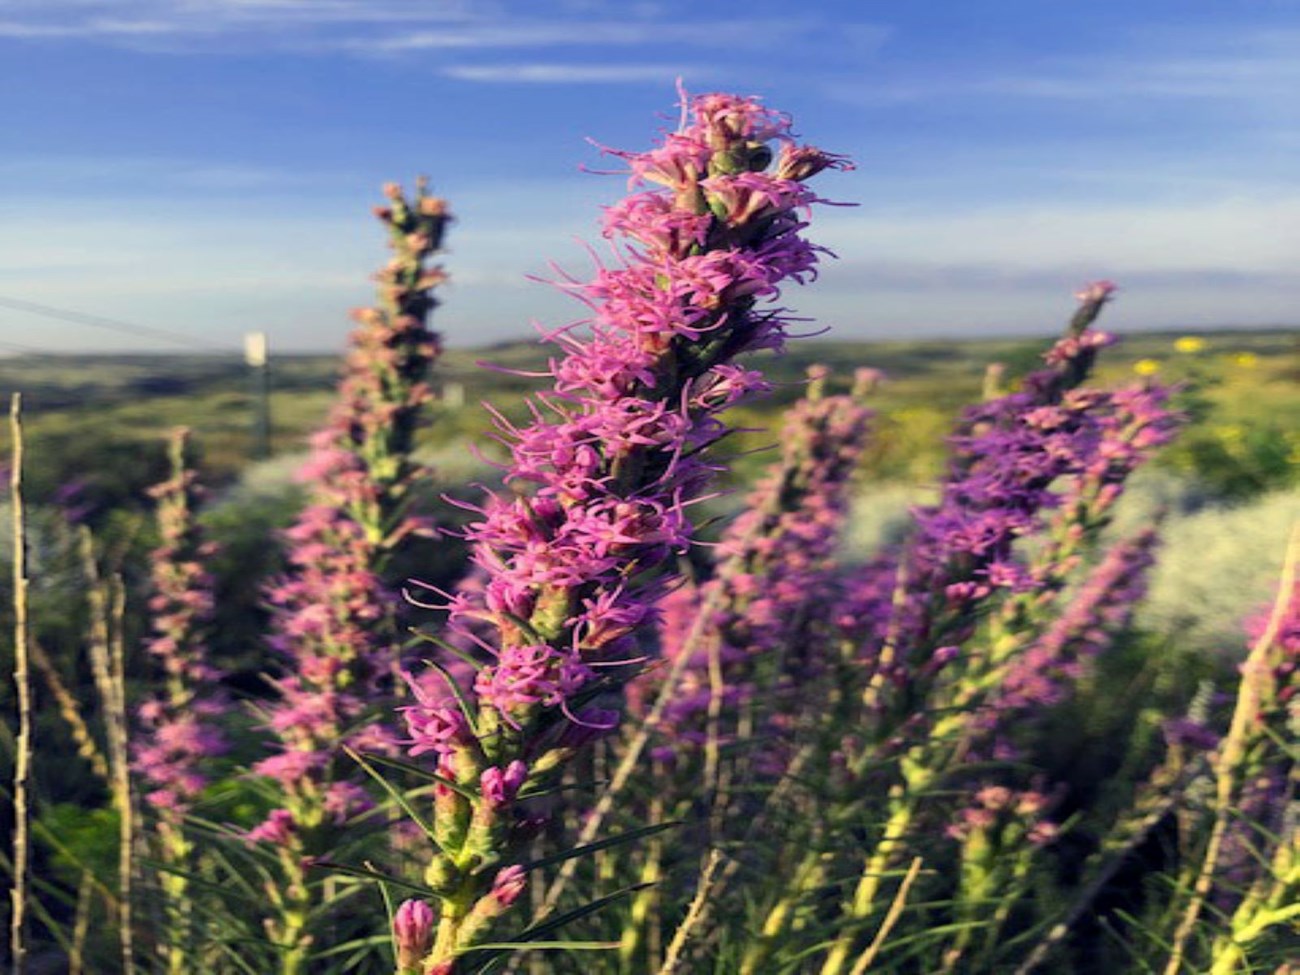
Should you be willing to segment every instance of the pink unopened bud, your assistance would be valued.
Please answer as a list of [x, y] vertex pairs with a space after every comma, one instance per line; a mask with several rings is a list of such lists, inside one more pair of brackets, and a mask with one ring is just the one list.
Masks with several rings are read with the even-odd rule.
[[854, 168], [852, 164], [845, 156], [824, 152], [812, 146], [799, 146], [792, 144], [787, 144], [782, 147], [776, 170], [776, 178], [803, 181], [826, 169], [850, 170]]
[[292, 813], [284, 809], [275, 809], [270, 813], [265, 821], [252, 829], [246, 835], [247, 840], [251, 842], [267, 842], [282, 846], [288, 846], [297, 834], [297, 826]]
[[1014, 796], [1010, 789], [1002, 786], [988, 786], [978, 791], [975, 798], [984, 808], [995, 811], [999, 811], [1008, 808]]
[[1087, 304], [1104, 302], [1108, 300], [1119, 287], [1107, 279], [1088, 283], [1075, 293], [1075, 297], [1080, 303]]
[[515, 760], [504, 771], [494, 766], [487, 769], [482, 773], [480, 780], [484, 800], [492, 807], [501, 807], [513, 801], [528, 775], [528, 766], [521, 761]]
[[397, 958], [398, 970], [416, 969], [432, 947], [434, 915], [428, 903], [422, 900], [408, 899], [399, 906], [393, 918], [393, 933]]
[[526, 886], [526, 873], [521, 865], [512, 865], [499, 871], [494, 879], [491, 895], [498, 903], [502, 909], [510, 907], [518, 898]]

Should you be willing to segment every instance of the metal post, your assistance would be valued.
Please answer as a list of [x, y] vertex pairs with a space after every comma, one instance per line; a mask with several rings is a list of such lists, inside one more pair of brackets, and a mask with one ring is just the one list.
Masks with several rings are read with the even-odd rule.
[[254, 459], [267, 459], [271, 452], [271, 435], [269, 361], [267, 334], [263, 332], [250, 332], [245, 335], [244, 343], [245, 359], [250, 371], [250, 386], [253, 413], [252, 428], [252, 455]]

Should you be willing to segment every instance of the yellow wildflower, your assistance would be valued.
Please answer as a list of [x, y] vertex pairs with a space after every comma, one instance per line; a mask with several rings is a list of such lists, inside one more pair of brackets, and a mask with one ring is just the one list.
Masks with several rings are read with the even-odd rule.
[[1183, 336], [1176, 339], [1174, 343], [1174, 347], [1177, 352], [1185, 354], [1193, 354], [1204, 350], [1207, 345], [1206, 341], [1202, 338], [1194, 336]]
[[1151, 376], [1156, 374], [1160, 368], [1160, 363], [1156, 360], [1148, 358], [1142, 358], [1133, 363], [1133, 371], [1141, 376]]

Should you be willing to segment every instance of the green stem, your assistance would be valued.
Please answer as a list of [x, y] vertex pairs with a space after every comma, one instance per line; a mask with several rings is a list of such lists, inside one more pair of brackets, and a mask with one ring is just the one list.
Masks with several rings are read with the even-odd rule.
[[797, 871], [789, 893], [780, 898], [768, 913], [759, 936], [748, 948], [742, 962], [741, 975], [759, 975], [768, 969], [764, 967], [791, 921], [796, 907], [810, 889], [820, 885], [825, 876], [825, 860], [815, 848], [805, 856]]
[[1234, 942], [1228, 942], [1215, 953], [1209, 975], [1233, 975], [1240, 971], [1245, 959], [1244, 951], [1241, 946]]
[[861, 874], [848, 911], [850, 923], [844, 926], [833, 945], [821, 970], [821, 975], [840, 975], [849, 959], [855, 938], [853, 932], [860, 926], [851, 922], [865, 920], [873, 912], [887, 869], [903, 846], [903, 839], [910, 827], [916, 811], [916, 801], [901, 787], [895, 787], [891, 803], [893, 809], [876, 848]]

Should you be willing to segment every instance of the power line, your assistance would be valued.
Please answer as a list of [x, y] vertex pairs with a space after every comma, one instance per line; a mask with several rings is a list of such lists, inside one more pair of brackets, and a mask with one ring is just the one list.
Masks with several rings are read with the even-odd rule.
[[0, 341], [0, 349], [12, 353], [32, 355], [41, 355], [46, 354], [43, 350], [27, 345], [5, 341]]
[[67, 322], [99, 328], [140, 337], [159, 338], [170, 342], [211, 351], [234, 352], [232, 348], [211, 343], [180, 333], [154, 327], [8, 297], [0, 296], [0, 306]]

